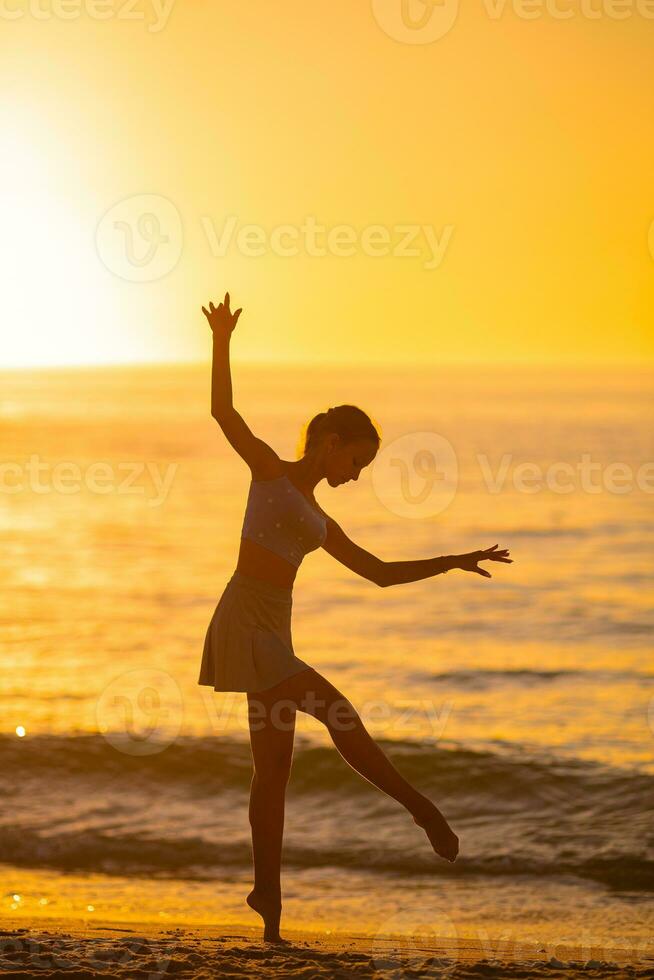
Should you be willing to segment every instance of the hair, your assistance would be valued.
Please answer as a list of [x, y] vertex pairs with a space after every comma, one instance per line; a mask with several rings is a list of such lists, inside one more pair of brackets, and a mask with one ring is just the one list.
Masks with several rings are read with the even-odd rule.
[[347, 444], [358, 439], [368, 439], [374, 442], [378, 450], [381, 440], [381, 428], [361, 409], [354, 405], [344, 404], [326, 409], [319, 413], [303, 426], [298, 447], [298, 457], [305, 455], [318, 444], [325, 434], [333, 432], [339, 435], [343, 443]]

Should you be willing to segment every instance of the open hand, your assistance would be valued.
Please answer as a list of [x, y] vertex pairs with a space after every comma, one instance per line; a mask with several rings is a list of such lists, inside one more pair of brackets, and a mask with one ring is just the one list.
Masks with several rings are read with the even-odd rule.
[[235, 327], [241, 312], [242, 308], [233, 313], [230, 310], [230, 297], [227, 291], [224, 301], [216, 308], [212, 302], [209, 303], [209, 311], [202, 305], [202, 310], [208, 321], [214, 335], [219, 334], [230, 336]]
[[458, 567], [464, 570], [477, 573], [485, 577], [493, 577], [484, 569], [480, 569], [477, 564], [480, 560], [486, 560], [497, 561], [511, 564], [513, 560], [508, 557], [509, 553], [507, 549], [496, 551], [499, 545], [495, 544], [492, 548], [463, 555], [458, 556]]

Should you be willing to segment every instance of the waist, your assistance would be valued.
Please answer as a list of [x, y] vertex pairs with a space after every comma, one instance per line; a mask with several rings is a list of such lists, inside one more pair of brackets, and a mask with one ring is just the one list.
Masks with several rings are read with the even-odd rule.
[[230, 582], [242, 588], [275, 598], [285, 600], [290, 604], [292, 600], [292, 587], [281, 586], [265, 581], [244, 573], [236, 569], [231, 576]]
[[284, 589], [292, 589], [297, 573], [297, 566], [276, 553], [256, 543], [246, 537], [241, 537], [238, 558], [235, 568], [242, 574]]

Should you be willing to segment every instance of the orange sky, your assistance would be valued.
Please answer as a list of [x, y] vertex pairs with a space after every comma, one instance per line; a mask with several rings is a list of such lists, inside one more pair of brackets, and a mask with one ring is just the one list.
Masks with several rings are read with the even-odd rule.
[[[436, 8], [433, 16], [455, 19], [443, 36], [421, 44], [418, 27], [399, 29], [401, 0], [305, 2], [138, 0], [131, 9], [114, 0], [2, 0], [0, 14], [0, 170], [6, 202], [0, 232], [3, 290], [2, 366], [207, 359], [211, 343], [200, 305], [231, 290], [235, 306], [244, 306], [233, 345], [234, 360], [381, 362], [651, 362], [654, 358], [654, 180], [654, 87], [651, 83], [654, 18], [644, 0], [620, 0], [621, 20], [608, 0], [506, 0], [479, 0]], [[219, 255], [218, 243], [231, 215], [233, 235]], [[426, 9], [421, 0], [410, 0], [409, 11], [417, 20]], [[312, 221], [326, 230], [312, 242], [306, 227]], [[403, 241], [415, 254], [397, 255]]]

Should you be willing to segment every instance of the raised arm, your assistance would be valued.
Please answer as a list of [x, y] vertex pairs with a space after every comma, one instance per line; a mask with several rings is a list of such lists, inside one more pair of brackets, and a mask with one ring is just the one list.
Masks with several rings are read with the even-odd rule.
[[229, 356], [231, 336], [242, 310], [231, 313], [229, 293], [225, 293], [225, 300], [216, 308], [211, 301], [208, 311], [203, 305], [202, 309], [212, 330], [213, 344], [211, 387], [211, 414], [220, 426], [228, 441], [250, 467], [253, 479], [265, 479], [279, 475], [280, 467], [278, 455], [270, 446], [253, 434], [242, 417], [233, 406], [231, 377]]
[[405, 561], [386, 561], [360, 547], [348, 537], [342, 529], [333, 519], [329, 518], [327, 522], [327, 534], [322, 547], [338, 561], [356, 573], [381, 587], [417, 581], [443, 573], [455, 568], [480, 574], [484, 577], [492, 577], [488, 572], [477, 567], [477, 563], [482, 560], [490, 560], [511, 563], [508, 550], [496, 551], [498, 544], [489, 549], [462, 555], [443, 556], [431, 558]]

